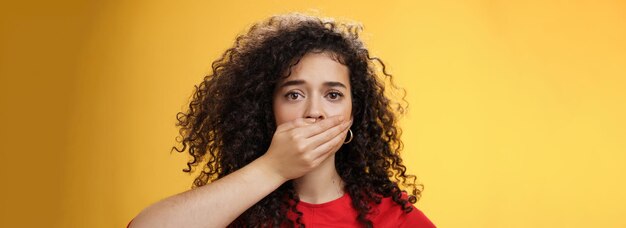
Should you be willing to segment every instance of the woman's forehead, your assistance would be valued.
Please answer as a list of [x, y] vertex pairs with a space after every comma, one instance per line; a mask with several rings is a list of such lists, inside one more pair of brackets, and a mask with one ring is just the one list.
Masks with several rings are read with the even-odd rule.
[[325, 52], [311, 52], [306, 54], [299, 60], [297, 64], [291, 67], [289, 75], [281, 80], [281, 84], [288, 81], [299, 80], [309, 83], [322, 82], [331, 82], [329, 81], [340, 82], [344, 84], [349, 83], [349, 68], [338, 61], [331, 53]]

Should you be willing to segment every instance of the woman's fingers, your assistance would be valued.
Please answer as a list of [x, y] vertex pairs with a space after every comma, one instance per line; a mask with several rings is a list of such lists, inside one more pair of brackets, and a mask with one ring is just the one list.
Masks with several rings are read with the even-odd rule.
[[287, 122], [284, 123], [278, 126], [276, 132], [281, 132], [290, 130], [295, 128], [300, 127], [306, 126], [305, 119], [306, 118], [297, 118], [297, 119]]
[[318, 134], [323, 131], [340, 123], [344, 120], [342, 116], [334, 116], [323, 120], [317, 121], [313, 118], [298, 118], [288, 122], [286, 122], [278, 126], [277, 127], [277, 132], [282, 132], [292, 130], [298, 128], [302, 128], [307, 126], [311, 126], [303, 130], [307, 132], [304, 136], [307, 138], [311, 136], [311, 134]]
[[310, 138], [327, 131], [328, 130], [339, 125], [344, 121], [344, 117], [342, 116], [334, 116], [321, 120], [316, 121], [314, 124], [309, 124], [297, 130], [301, 132], [301, 133], [304, 138]]
[[339, 135], [341, 135], [349, 129], [352, 123], [352, 121], [347, 121], [349, 122], [344, 122], [328, 129], [325, 131], [309, 138], [308, 139], [311, 147], [309, 148], [316, 148], [325, 143], [331, 140]]
[[346, 134], [349, 129], [349, 127], [348, 127], [338, 134], [334, 136], [334, 137], [322, 144], [317, 147], [311, 151], [313, 157], [315, 157], [315, 160], [319, 161], [323, 161], [324, 160], [333, 153], [337, 151], [343, 144], [345, 139], [344, 135]]

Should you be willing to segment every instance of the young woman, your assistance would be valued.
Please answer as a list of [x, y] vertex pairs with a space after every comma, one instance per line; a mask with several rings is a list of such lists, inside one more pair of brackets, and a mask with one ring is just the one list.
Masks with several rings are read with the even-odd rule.
[[402, 106], [391, 101], [385, 94], [383, 81], [391, 76], [384, 71], [384, 65], [379, 59], [371, 57], [359, 37], [360, 26], [297, 14], [273, 16], [254, 26], [245, 34], [237, 37], [234, 47], [229, 49], [212, 65], [213, 73], [205, 78], [196, 89], [188, 110], [178, 115], [181, 137], [181, 148], [173, 148], [180, 152], [187, 151], [193, 158], [185, 172], [189, 172], [200, 163], [206, 163], [191, 190], [165, 199], [143, 210], [131, 223], [131, 227], [392, 227], [435, 227], [425, 215], [413, 206], [421, 194], [421, 185], [415, 184], [415, 176], [406, 174], [399, 152], [402, 146], [396, 115], [404, 110]]

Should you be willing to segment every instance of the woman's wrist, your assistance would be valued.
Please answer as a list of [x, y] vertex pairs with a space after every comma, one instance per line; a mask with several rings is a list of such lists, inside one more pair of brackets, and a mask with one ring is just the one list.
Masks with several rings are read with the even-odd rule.
[[267, 175], [267, 178], [273, 183], [278, 183], [278, 187], [279, 186], [290, 179], [284, 177], [280, 172], [279, 167], [280, 164], [274, 164], [271, 159], [264, 155], [263, 155], [251, 163], [250, 165], [255, 166], [257, 170], [265, 175]]

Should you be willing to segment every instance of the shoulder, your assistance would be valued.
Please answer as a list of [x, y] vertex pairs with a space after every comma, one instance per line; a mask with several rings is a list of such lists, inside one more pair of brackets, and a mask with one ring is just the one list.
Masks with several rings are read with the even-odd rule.
[[370, 216], [371, 221], [373, 222], [375, 227], [401, 227], [424, 228], [434, 228], [436, 227], [427, 217], [422, 211], [411, 205], [412, 209], [409, 213], [404, 212], [400, 206], [391, 199], [391, 197], [386, 197], [382, 199], [380, 204], [374, 205], [373, 204], [372, 213]]

